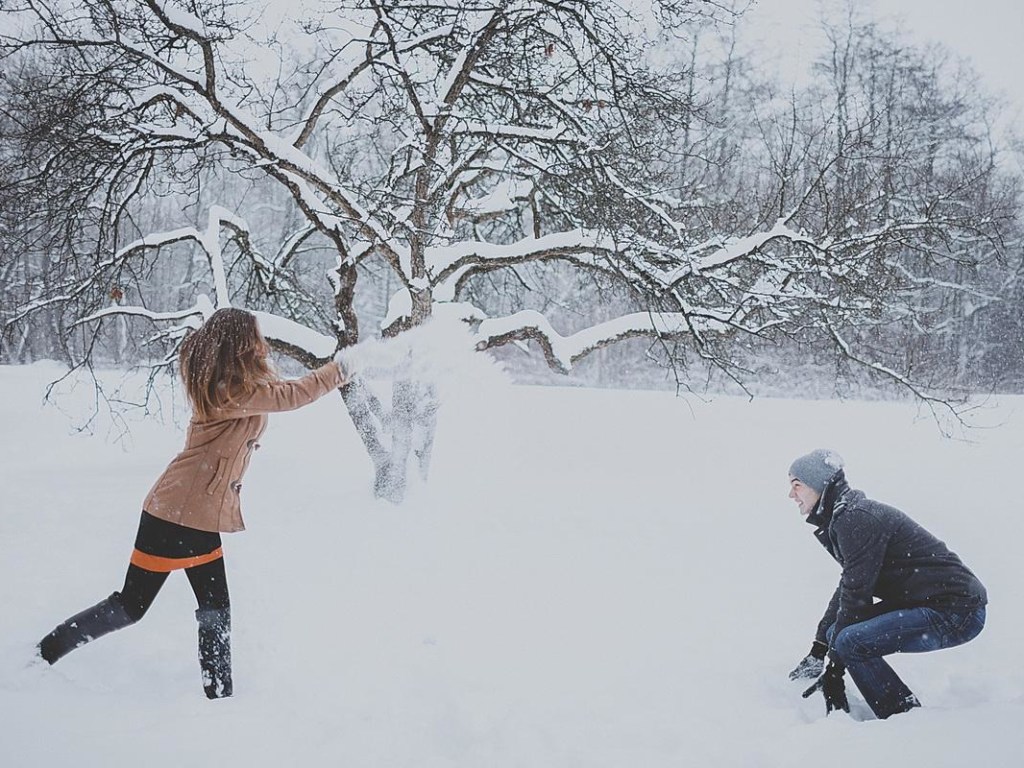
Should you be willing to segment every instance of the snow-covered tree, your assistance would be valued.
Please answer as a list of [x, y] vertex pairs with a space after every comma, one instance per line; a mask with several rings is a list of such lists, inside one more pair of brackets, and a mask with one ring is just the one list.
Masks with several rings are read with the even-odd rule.
[[886, 311], [875, 311], [876, 322], [849, 329], [848, 342], [877, 348], [876, 357], [913, 373], [920, 382], [932, 379], [963, 388], [983, 383], [978, 364], [995, 329], [985, 329], [986, 320], [1008, 295], [1020, 269], [1019, 174], [1008, 171], [1013, 159], [994, 128], [999, 106], [986, 95], [975, 74], [941, 47], [915, 48], [898, 34], [849, 16], [843, 22], [826, 25], [829, 46], [814, 93], [833, 110], [831, 141], [845, 151], [825, 151], [836, 156], [835, 171], [820, 204], [820, 219], [847, 233], [867, 224], [878, 229], [901, 221], [899, 234], [881, 246], [884, 258], [870, 280], [885, 289], [877, 294]]
[[[553, 260], [631, 280], [648, 281], [646, 245], [626, 256], [620, 232], [637, 210], [665, 216], [652, 194], [665, 128], [688, 117], [688, 104], [675, 93], [668, 75], [650, 70], [632, 36], [655, 16], [632, 19], [610, 2], [397, 2], [315, 3], [290, 22], [248, 17], [247, 5], [222, 2], [54, 2], [8, 5], [5, 18], [17, 34], [3, 38], [8, 59], [40, 50], [50, 57], [53, 91], [80, 93], [90, 106], [74, 129], [91, 150], [85, 170], [72, 137], [56, 137], [39, 173], [26, 173], [21, 182], [63, 180], [65, 228], [93, 238], [88, 252], [80, 247], [68, 260], [66, 282], [27, 303], [20, 314], [70, 302], [84, 318], [133, 313], [171, 324], [234, 299], [225, 273], [215, 276], [216, 301], [196, 296], [189, 306], [129, 305], [123, 302], [96, 312], [127, 269], [186, 240], [201, 245], [216, 270], [222, 228], [247, 262], [246, 284], [257, 284], [293, 324], [272, 325], [268, 333], [279, 348], [310, 365], [361, 338], [355, 295], [361, 267], [383, 263], [397, 286], [380, 329], [388, 337], [415, 327], [442, 311], [474, 322], [482, 349], [515, 339], [538, 338], [553, 366], [567, 370], [578, 356], [622, 336], [681, 332], [680, 317], [657, 318], [639, 309], [582, 337], [562, 339], [535, 313], [496, 319], [458, 300], [468, 280], [496, 271]], [[209, 225], [160, 233], [131, 231], [132, 212], [148, 198], [187, 188], [200, 169], [212, 167], [285, 188], [302, 221], [273, 251], [259, 248], [243, 217], [212, 207]], [[392, 416], [385, 419], [370, 395], [350, 387], [346, 401], [378, 465], [378, 490], [399, 497], [406, 457], [381, 448], [390, 426], [392, 446], [410, 444], [394, 431], [410, 397], [432, 413], [429, 390], [407, 381], [396, 381]], [[294, 275], [299, 249], [315, 241], [332, 249], [330, 313]], [[321, 332], [321, 337], [274, 337], [277, 327], [296, 329], [297, 323]], [[690, 3], [658, 3], [650, 11], [689, 14]]]
[[[839, 194], [850, 158], [868, 155], [847, 114], [778, 112], [774, 101], [747, 118], [765, 117], [766, 176], [719, 175], [717, 187], [681, 167], [700, 141], [687, 130], [696, 119], [693, 79], [666, 66], [664, 37], [655, 54], [644, 41], [665, 29], [684, 38], [689, 22], [719, 6], [695, 0], [650, 0], [627, 8], [612, 0], [369, 0], [298, 2], [285, 15], [226, 0], [14, 0], [2, 9], [6, 63], [44, 57], [50, 75], [34, 89], [40, 102], [75, 100], [74, 120], [39, 135], [36, 154], [12, 176], [30, 200], [48, 200], [69, 244], [60, 281], [25, 303], [11, 319], [56, 306], [69, 306], [80, 323], [114, 315], [140, 315], [157, 323], [172, 340], [214, 307], [230, 303], [263, 311], [264, 329], [277, 348], [309, 366], [368, 336], [397, 337], [437, 316], [466, 322], [480, 351], [511, 343], [533, 343], [554, 370], [569, 371], [583, 356], [626, 338], [683, 344], [718, 366], [731, 367], [730, 342], [740, 334], [772, 338], [818, 328], [842, 354], [915, 387], [913, 378], [866, 350], [847, 332], [890, 311], [890, 298], [921, 278], [892, 254], [933, 237], [987, 236], [966, 201], [974, 187], [957, 179], [893, 196]], [[429, 382], [399, 374], [387, 409], [362, 382], [346, 389], [346, 403], [376, 465], [378, 494], [401, 499], [410, 455], [428, 463], [435, 401]], [[543, 294], [569, 282], [591, 293], [590, 309], [573, 327], [525, 303], [515, 307], [481, 286], [500, 276], [528, 280]], [[209, 267], [180, 290], [122, 293], [126, 280], [163, 266], [186, 246]], [[140, 210], [179, 195], [187, 200], [178, 223], [159, 231], [141, 225]], [[391, 287], [386, 309], [366, 310], [383, 285]], [[209, 199], [210, 179], [219, 177], [225, 199]], [[328, 289], [310, 277], [312, 265], [326, 273]], [[368, 335], [360, 324], [368, 317], [377, 325]], [[727, 180], [740, 199], [723, 194]]]
[[[696, 97], [707, 102], [704, 121], [685, 133], [683, 181], [704, 193], [690, 196], [690, 228], [707, 232], [764, 232], [780, 219], [806, 239], [777, 238], [756, 254], [795, 257], [777, 275], [786, 276], [790, 293], [801, 289], [804, 301], [788, 305], [789, 319], [772, 329], [775, 338], [800, 342], [799, 355], [849, 364], [909, 387], [926, 398], [953, 384], [964, 389], [984, 383], [977, 361], [996, 350], [987, 344], [999, 331], [987, 320], [1004, 301], [1020, 266], [1019, 169], [993, 128], [999, 111], [965, 66], [938, 47], [916, 48], [898, 33], [861, 20], [849, 7], [844, 15], [823, 20], [825, 50], [804, 82], [783, 86], [763, 73], [726, 38], [712, 48], [718, 57], [704, 55], [703, 73], [712, 76], [697, 87]], [[732, 338], [718, 359], [739, 361]], [[782, 359], [796, 360], [788, 343]]]

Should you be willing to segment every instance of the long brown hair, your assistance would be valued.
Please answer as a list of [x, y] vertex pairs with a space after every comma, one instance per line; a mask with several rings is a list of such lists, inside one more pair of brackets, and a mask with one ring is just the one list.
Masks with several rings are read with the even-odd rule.
[[252, 393], [257, 386], [278, 379], [267, 360], [268, 345], [260, 332], [254, 315], [243, 310], [227, 308], [217, 310], [200, 328], [190, 333], [183, 342], [179, 352], [180, 373], [196, 417], [201, 420], [209, 419], [215, 411], [228, 405], [234, 400]]

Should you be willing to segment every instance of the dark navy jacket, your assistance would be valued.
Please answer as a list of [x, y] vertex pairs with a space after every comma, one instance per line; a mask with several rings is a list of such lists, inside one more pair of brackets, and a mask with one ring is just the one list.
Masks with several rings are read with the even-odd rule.
[[818, 504], [806, 520], [816, 527], [814, 535], [843, 568], [840, 582], [818, 627], [816, 639], [825, 643], [827, 630], [835, 622], [836, 634], [844, 628], [890, 611], [911, 607], [927, 607], [952, 610], [974, 609], [987, 603], [986, 589], [978, 579], [946, 545], [898, 509], [869, 499], [861, 491], [850, 489], [841, 470], [828, 483]]

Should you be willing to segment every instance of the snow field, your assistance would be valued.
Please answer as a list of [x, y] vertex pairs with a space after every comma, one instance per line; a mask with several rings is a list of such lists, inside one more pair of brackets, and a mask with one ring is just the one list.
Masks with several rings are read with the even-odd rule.
[[[1017, 767], [1024, 763], [1021, 596], [1018, 548], [1024, 529], [1014, 482], [1024, 446], [1020, 398], [1008, 398], [980, 414], [993, 428], [972, 433], [973, 442], [947, 440], [910, 405], [878, 403], [676, 398], [669, 394], [507, 386], [451, 389], [441, 411], [431, 479], [398, 508], [371, 498], [371, 467], [337, 397], [273, 419], [242, 489], [247, 532], [224, 536], [233, 607], [235, 698], [211, 703], [202, 696], [196, 653], [192, 595], [182, 574], [174, 574], [142, 623], [78, 650], [52, 668], [30, 662], [33, 644], [55, 624], [120, 587], [144, 494], [182, 442], [181, 424], [151, 419], [133, 422], [131, 449], [70, 432], [68, 417], [38, 404], [54, 367], [0, 368], [0, 594], [5, 610], [0, 646], [0, 761], [5, 765], [152, 765], [307, 765], [539, 767], [891, 765]], [[885, 722], [859, 722], [842, 714], [826, 718], [820, 697], [804, 701], [786, 673], [805, 653], [839, 574], [787, 497], [786, 469], [794, 456], [823, 445], [844, 455], [852, 485], [909, 513], [951, 545], [987, 584], [991, 598], [988, 627], [965, 647], [893, 661], [926, 708]], [[75, 415], [88, 398], [81, 390], [63, 401]]]

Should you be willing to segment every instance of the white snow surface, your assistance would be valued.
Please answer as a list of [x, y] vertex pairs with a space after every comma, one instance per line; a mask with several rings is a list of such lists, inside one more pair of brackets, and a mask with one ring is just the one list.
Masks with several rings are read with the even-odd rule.
[[[1024, 443], [1024, 398], [1006, 398], [981, 414], [994, 428], [972, 434], [973, 442], [946, 439], [913, 406], [885, 403], [675, 398], [671, 394], [511, 386], [499, 377], [450, 391], [440, 413], [431, 480], [399, 507], [371, 498], [371, 466], [337, 396], [274, 418], [246, 478], [242, 499], [248, 531], [223, 537], [233, 605], [234, 698], [210, 702], [202, 695], [192, 597], [184, 575], [175, 573], [141, 623], [79, 649], [53, 667], [31, 662], [34, 644], [58, 622], [119, 589], [133, 543], [142, 497], [183, 441], [180, 395], [163, 394], [163, 417], [134, 418], [128, 445], [93, 436], [73, 431], [91, 398], [85, 384], [59, 401], [62, 409], [41, 406], [43, 386], [59, 373], [55, 364], [0, 368], [0, 595], [4, 616], [0, 638], [0, 764], [7, 766], [250, 766], [323, 765], [502, 768], [864, 766], [1019, 768], [1024, 762], [1024, 671], [1019, 657], [1024, 625], [1019, 548], [1024, 529], [1018, 493], [1005, 480], [1017, 476]], [[963, 647], [893, 660], [925, 707], [884, 722], [825, 715], [821, 698], [805, 700], [786, 674], [806, 652], [839, 573], [787, 497], [789, 462], [821, 444], [843, 452], [850, 481], [874, 497], [901, 507], [950, 544], [987, 584], [991, 599], [987, 628]]]

